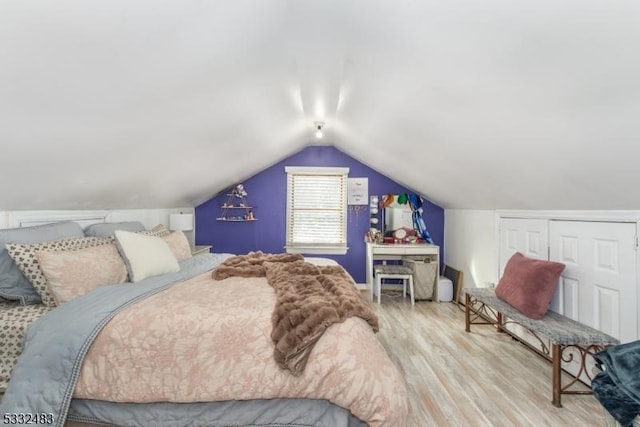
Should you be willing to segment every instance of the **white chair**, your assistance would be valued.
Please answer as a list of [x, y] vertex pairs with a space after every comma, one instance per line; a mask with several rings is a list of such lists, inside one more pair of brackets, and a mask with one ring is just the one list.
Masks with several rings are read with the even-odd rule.
[[411, 304], [415, 306], [414, 293], [413, 276], [411, 268], [401, 265], [394, 265], [380, 264], [374, 266], [374, 274], [375, 278], [374, 289], [373, 289], [377, 296], [377, 303], [380, 304], [381, 300], [381, 295], [382, 279], [397, 279], [403, 281], [403, 297], [406, 297], [407, 289], [407, 283], [408, 281], [411, 300]]

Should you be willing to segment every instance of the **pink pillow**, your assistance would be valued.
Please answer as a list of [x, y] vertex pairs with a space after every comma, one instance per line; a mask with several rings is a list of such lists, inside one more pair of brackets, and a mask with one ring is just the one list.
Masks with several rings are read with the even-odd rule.
[[127, 280], [127, 271], [126, 266], [117, 249], [115, 244], [107, 244], [73, 251], [36, 251], [35, 253], [42, 271], [47, 281], [47, 286], [55, 301], [56, 305], [60, 305], [88, 292], [99, 286], [122, 283]]
[[166, 236], [163, 236], [162, 239], [166, 242], [176, 258], [179, 262], [192, 257], [190, 245], [187, 238], [181, 230], [177, 230]]
[[528, 258], [517, 251], [508, 261], [503, 274], [495, 290], [497, 296], [530, 318], [539, 319], [545, 315], [552, 299], [560, 276], [565, 267], [563, 263]]

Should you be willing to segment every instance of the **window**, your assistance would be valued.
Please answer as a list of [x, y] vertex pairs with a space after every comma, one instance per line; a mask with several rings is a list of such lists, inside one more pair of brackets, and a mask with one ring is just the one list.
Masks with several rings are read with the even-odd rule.
[[347, 250], [347, 184], [348, 168], [313, 167], [284, 167], [288, 176], [287, 195], [287, 225], [286, 252], [325, 254], [345, 254]]

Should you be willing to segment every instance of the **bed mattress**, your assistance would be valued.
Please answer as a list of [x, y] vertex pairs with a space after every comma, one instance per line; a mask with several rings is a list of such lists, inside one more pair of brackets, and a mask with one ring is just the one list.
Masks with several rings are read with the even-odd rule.
[[22, 350], [22, 344], [23, 338], [28, 326], [44, 314], [51, 309], [42, 304], [28, 305], [21, 305], [16, 301], [0, 300], [0, 392], [5, 392], [10, 376], [11, 372]]

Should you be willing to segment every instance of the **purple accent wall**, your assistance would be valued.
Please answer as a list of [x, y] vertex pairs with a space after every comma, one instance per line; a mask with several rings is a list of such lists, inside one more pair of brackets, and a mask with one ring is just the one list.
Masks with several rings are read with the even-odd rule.
[[[414, 191], [397, 183], [349, 156], [332, 146], [309, 146], [273, 166], [266, 169], [243, 182], [244, 187], [248, 194], [247, 201], [254, 208], [253, 212], [258, 221], [248, 222], [233, 222], [215, 221], [221, 213], [220, 206], [227, 200], [225, 191], [195, 208], [196, 228], [195, 243], [199, 245], [213, 245], [212, 251], [242, 254], [258, 250], [270, 253], [284, 253], [286, 220], [286, 200], [287, 178], [284, 166], [350, 167], [349, 177], [368, 177], [369, 195], [397, 194]], [[315, 255], [334, 259], [344, 266], [358, 283], [365, 283], [365, 249], [364, 236], [369, 228], [369, 212], [367, 207], [362, 206], [358, 213], [350, 207], [348, 215], [348, 251], [346, 255]], [[444, 260], [444, 209], [425, 199], [423, 216], [429, 232], [434, 241], [441, 249], [441, 260]]]

